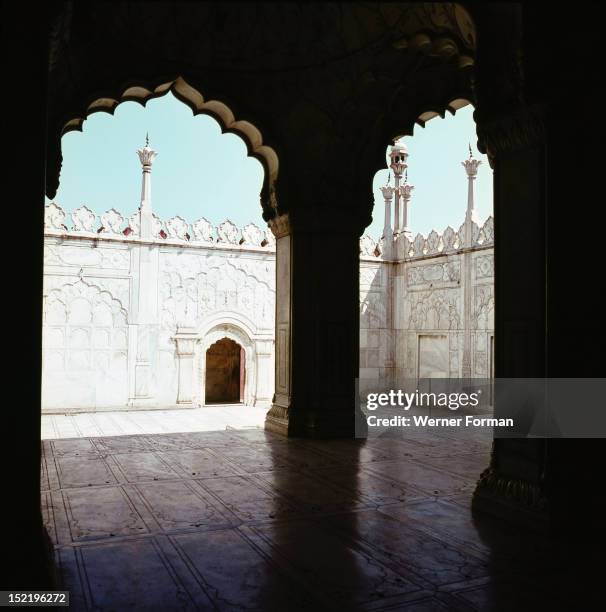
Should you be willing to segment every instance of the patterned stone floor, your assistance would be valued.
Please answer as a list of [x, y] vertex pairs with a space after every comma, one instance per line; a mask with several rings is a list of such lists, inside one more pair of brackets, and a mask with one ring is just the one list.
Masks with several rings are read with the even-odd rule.
[[469, 502], [475, 482], [488, 460], [489, 442], [479, 438], [463, 442], [445, 434], [418, 436], [413, 440], [325, 441], [288, 440], [256, 430], [210, 432], [49, 440], [43, 441], [42, 488], [43, 511], [47, 528], [56, 548], [56, 559], [65, 588], [71, 590], [72, 610], [253, 610], [272, 611], [319, 610], [501, 610], [556, 609], [545, 604], [556, 595], [545, 577], [558, 577], [559, 566], [548, 542], [496, 521], [472, 517]]
[[96, 437], [145, 434], [211, 431], [225, 430], [227, 428], [263, 428], [267, 408], [239, 405], [204, 406], [200, 408], [186, 409], [108, 411], [92, 413], [64, 414], [42, 414], [42, 439], [53, 439], [87, 437]]

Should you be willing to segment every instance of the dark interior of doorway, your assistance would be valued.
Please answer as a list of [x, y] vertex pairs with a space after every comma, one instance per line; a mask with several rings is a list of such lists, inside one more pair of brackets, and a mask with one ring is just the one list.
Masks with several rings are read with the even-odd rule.
[[245, 371], [245, 354], [243, 348], [233, 340], [224, 338], [210, 346], [206, 353], [206, 371], [205, 404], [224, 404], [243, 403], [244, 395]]

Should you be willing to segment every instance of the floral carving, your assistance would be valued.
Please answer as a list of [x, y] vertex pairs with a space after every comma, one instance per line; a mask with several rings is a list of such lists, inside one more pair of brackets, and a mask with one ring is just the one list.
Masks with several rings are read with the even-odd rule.
[[264, 238], [264, 234], [262, 230], [254, 224], [250, 223], [243, 228], [242, 233], [242, 237], [241, 244], [256, 246], [260, 246]]
[[197, 221], [193, 224], [192, 229], [195, 242], [200, 242], [209, 243], [213, 242], [213, 226], [206, 218], [202, 217]]
[[218, 238], [218, 242], [221, 242], [233, 244], [238, 244], [239, 240], [239, 231], [236, 225], [229, 221], [230, 220], [226, 220], [217, 227]]
[[66, 214], [63, 209], [53, 202], [45, 207], [45, 227], [49, 229], [63, 230], [67, 230], [65, 223]]
[[175, 216], [166, 222], [166, 230], [169, 238], [179, 240], [188, 241], [190, 236], [188, 232], [189, 228], [188, 223], [184, 219], [179, 216]]
[[73, 224], [73, 230], [79, 232], [95, 232], [96, 217], [95, 213], [87, 207], [83, 205], [71, 213]]
[[118, 211], [113, 208], [104, 213], [101, 217], [101, 226], [100, 231], [104, 233], [120, 234], [124, 218]]

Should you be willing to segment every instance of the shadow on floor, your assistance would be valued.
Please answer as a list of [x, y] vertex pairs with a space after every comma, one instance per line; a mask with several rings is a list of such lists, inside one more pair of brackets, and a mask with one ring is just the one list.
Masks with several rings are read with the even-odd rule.
[[558, 583], [562, 566], [551, 542], [495, 520], [471, 515], [471, 495], [481, 470], [488, 464], [489, 440], [461, 441], [443, 434], [406, 440], [391, 439], [322, 441], [283, 439], [259, 430], [228, 431], [52, 440], [43, 442], [42, 488], [43, 512], [64, 586], [71, 592], [72, 610], [266, 610], [512, 610], [546, 608], [555, 609], [561, 603], [550, 579]]

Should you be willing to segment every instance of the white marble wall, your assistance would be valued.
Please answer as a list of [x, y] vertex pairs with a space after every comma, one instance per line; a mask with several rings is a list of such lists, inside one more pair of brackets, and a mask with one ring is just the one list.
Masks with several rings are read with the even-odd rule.
[[203, 405], [206, 349], [221, 337], [229, 337], [243, 346], [246, 356], [245, 403], [268, 407], [272, 399], [274, 370], [275, 256], [272, 237], [252, 224], [241, 230], [227, 221], [215, 229], [203, 218], [191, 226], [178, 216], [164, 223], [155, 216], [154, 240], [140, 240], [136, 214], [127, 220], [116, 211], [109, 211], [98, 220], [85, 206], [72, 213], [70, 228], [67, 214], [52, 203], [46, 211], [44, 282], [43, 411], [68, 411]]
[[[493, 364], [494, 322], [494, 298], [493, 221], [490, 217], [481, 228], [473, 224], [473, 242], [469, 248], [463, 247], [464, 224], [456, 231], [450, 227], [441, 233], [433, 231], [426, 237], [419, 234], [412, 241], [401, 235], [396, 240], [396, 261], [384, 261], [368, 236], [362, 239], [360, 282], [360, 377], [365, 380], [414, 379], [421, 377], [464, 377], [465, 333], [470, 335], [469, 359], [472, 377], [487, 377], [491, 375]], [[468, 291], [471, 305], [467, 317], [464, 305]]]
[[[43, 411], [51, 412], [203, 405], [206, 349], [222, 337], [232, 338], [244, 348], [247, 357], [245, 403], [269, 407], [274, 391], [275, 279], [275, 241], [270, 233], [250, 224], [241, 230], [227, 221], [215, 228], [204, 218], [190, 224], [178, 216], [164, 222], [154, 215], [153, 240], [141, 240], [136, 213], [128, 219], [113, 209], [98, 217], [84, 206], [69, 215], [54, 203], [46, 207], [44, 279]], [[360, 377], [369, 382], [393, 377], [462, 376], [466, 333], [470, 335], [471, 375], [479, 377], [491, 375], [493, 326], [493, 273], [492, 222], [490, 218], [482, 228], [474, 227], [472, 248], [461, 248], [462, 228], [456, 231], [451, 228], [409, 241], [403, 234], [395, 242], [395, 261], [382, 260], [382, 244], [365, 235], [361, 240], [360, 285]], [[472, 306], [465, 316], [466, 295]]]

